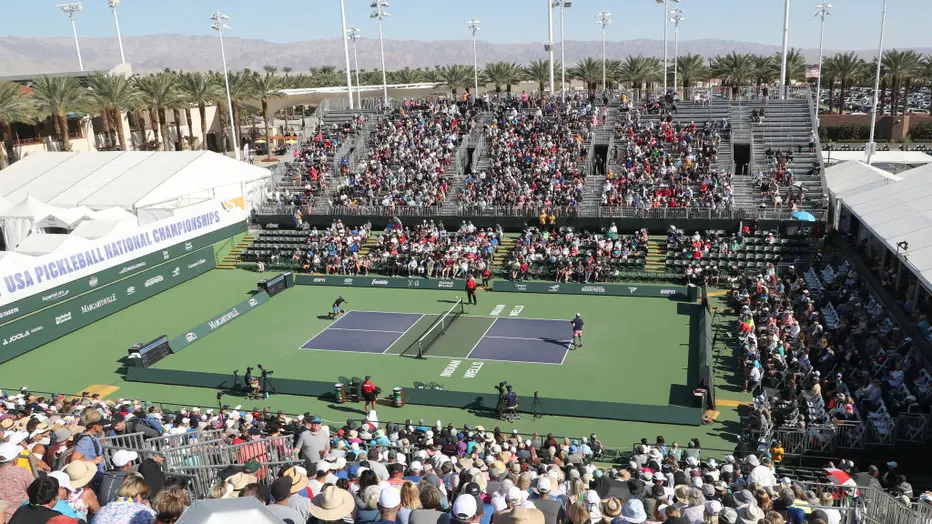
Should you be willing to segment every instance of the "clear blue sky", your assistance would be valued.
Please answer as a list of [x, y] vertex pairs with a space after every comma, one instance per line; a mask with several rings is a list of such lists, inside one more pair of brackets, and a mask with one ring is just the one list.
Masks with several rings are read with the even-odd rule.
[[[208, 15], [218, 8], [231, 17], [232, 36], [287, 42], [340, 36], [339, 0], [295, 0], [280, 2], [261, 0], [123, 0], [118, 9], [122, 33], [126, 36], [159, 33], [202, 35], [210, 33]], [[496, 43], [545, 41], [546, 33], [547, 0], [394, 0], [389, 11], [392, 17], [384, 24], [385, 38], [426, 40], [470, 38], [464, 21], [472, 16], [481, 20], [480, 39]], [[781, 43], [783, 0], [682, 0], [680, 6], [688, 15], [680, 29], [681, 39], [715, 38], [777, 45]], [[597, 40], [600, 34], [594, 16], [603, 6], [613, 13], [613, 23], [608, 29], [608, 40], [662, 39], [662, 7], [653, 0], [573, 0], [573, 7], [567, 10], [565, 35], [568, 40]], [[875, 49], [878, 41], [882, 0], [835, 0], [833, 14], [826, 23], [825, 47], [832, 49]], [[2, 0], [5, 5], [0, 23], [0, 36], [72, 36], [67, 17], [55, 8], [56, 0]], [[931, 46], [927, 26], [932, 17], [932, 0], [892, 0], [888, 9], [885, 47]], [[813, 15], [817, 1], [791, 0], [790, 46], [817, 48], [820, 26]], [[76, 15], [79, 37], [110, 37], [115, 34], [107, 0], [83, 0], [85, 11]], [[346, 0], [347, 24], [360, 27], [364, 37], [377, 37], [377, 22], [368, 18], [370, 0]], [[554, 40], [559, 41], [558, 11], [554, 18]]]

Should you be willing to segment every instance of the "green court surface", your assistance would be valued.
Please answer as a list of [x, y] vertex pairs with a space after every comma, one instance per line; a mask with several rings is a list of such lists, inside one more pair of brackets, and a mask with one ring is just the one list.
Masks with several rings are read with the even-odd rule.
[[[690, 347], [690, 317], [681, 312], [682, 303], [666, 299], [515, 294], [479, 291], [479, 306], [466, 306], [466, 312], [433, 344], [424, 360], [400, 356], [440, 314], [448, 310], [464, 293], [452, 291], [295, 286], [164, 360], [155, 367], [224, 373], [261, 363], [277, 377], [335, 381], [341, 376], [369, 376], [386, 391], [395, 385], [438, 382], [446, 389], [490, 393], [498, 382], [508, 380], [526, 403], [535, 390], [543, 397], [624, 402], [654, 405], [688, 405], [696, 362]], [[91, 387], [112, 386], [109, 398], [141, 398], [174, 406], [216, 406], [215, 390], [124, 382], [120, 363], [131, 345], [164, 335], [177, 336], [247, 297], [262, 276], [252, 272], [214, 270], [0, 366], [0, 387], [17, 388], [24, 384], [34, 391], [78, 393]], [[466, 359], [495, 320], [526, 318], [551, 319], [566, 323], [567, 340], [570, 335], [569, 319], [578, 311], [586, 321], [584, 348], [568, 352], [560, 364]], [[729, 427], [738, 423], [734, 407], [722, 407], [717, 425], [695, 427], [558, 417], [524, 417], [513, 425], [520, 430], [576, 435], [598, 432], [605, 443], [618, 446], [662, 434], [669, 440], [699, 436], [707, 448], [731, 448]], [[348, 311], [413, 313], [424, 315], [401, 334], [384, 355], [300, 348], [337, 322], [325, 318], [330, 305], [339, 293], [346, 295]], [[334, 405], [313, 398], [274, 395], [259, 402], [228, 396], [223, 403], [282, 409], [290, 413], [316, 412], [331, 422], [361, 416], [361, 404]], [[456, 409], [408, 405], [401, 408], [382, 408], [379, 413], [384, 420], [418, 419], [497, 424], [483, 415]], [[719, 398], [746, 399], [726, 384], [735, 375], [719, 372]]]

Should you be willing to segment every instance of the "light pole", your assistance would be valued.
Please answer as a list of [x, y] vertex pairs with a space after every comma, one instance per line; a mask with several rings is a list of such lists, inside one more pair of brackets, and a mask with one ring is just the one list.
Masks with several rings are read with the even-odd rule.
[[[668, 87], [668, 81], [667, 77], [668, 69], [668, 21], [668, 0], [655, 0], [659, 3], [663, 3], [664, 7], [663, 19], [664, 27], [663, 58], [663, 94], [666, 95]], [[675, 3], [679, 3], [681, 0], [671, 0]]]
[[83, 4], [80, 2], [74, 2], [70, 3], [67, 3], [55, 5], [64, 13], [68, 14], [73, 30], [74, 39], [80, 71], [84, 71], [84, 67], [80, 51], [79, 43], [77, 35], [75, 22], [74, 13], [83, 11]]
[[344, 0], [340, 0], [342, 35], [345, 59], [347, 94], [348, 94], [349, 106], [350, 110], [354, 110], [354, 103], [352, 91], [352, 84], [350, 68], [349, 51], [347, 32], [345, 9], [345, 4]]
[[869, 135], [869, 141], [867, 149], [867, 164], [871, 166], [871, 161], [876, 145], [874, 141], [875, 135], [874, 130], [876, 123], [879, 96], [884, 96], [879, 94], [882, 59], [885, 25], [885, 21], [887, 9], [887, 0], [884, 0], [882, 13], [878, 55], [877, 56], [877, 63], [874, 88], [873, 105]]
[[784, 0], [785, 4], [783, 35], [783, 43], [781, 64], [780, 87], [780, 95], [782, 100], [785, 100], [787, 96], [787, 65], [788, 43], [789, 18], [790, 10], [790, 0]]
[[816, 126], [818, 129], [820, 122], [821, 83], [823, 59], [824, 26], [825, 18], [831, 14], [829, 10], [833, 7], [831, 3], [824, 2], [816, 5], [817, 11], [814, 16], [821, 18], [820, 25], [820, 41], [819, 56], [818, 71], [819, 75], [817, 80], [816, 101]]
[[479, 25], [480, 21], [476, 19], [472, 18], [466, 22], [472, 34], [473, 43], [474, 65], [474, 86], [475, 92], [473, 95], [473, 99], [479, 95], [478, 80], [477, 50], [476, 45], [476, 35], [480, 30]]
[[679, 8], [675, 8], [671, 10], [671, 16], [670, 20], [674, 25], [674, 81], [673, 83], [674, 99], [677, 91], [678, 81], [678, 29], [679, 23], [685, 20], [685, 12]]
[[223, 65], [223, 69], [228, 109], [230, 122], [232, 142], [236, 160], [240, 161], [240, 151], [237, 137], [229, 85], [229, 77], [228, 73], [222, 34], [224, 30], [231, 30], [230, 26], [226, 25], [224, 21], [230, 17], [218, 11], [209, 17], [213, 22], [211, 28], [218, 33], [220, 41], [220, 45]]
[[566, 64], [565, 55], [564, 20], [565, 14], [565, 9], [572, 7], [572, 0], [553, 0], [553, 7], [559, 5], [561, 9], [560, 14], [560, 26], [561, 48], [561, 93], [562, 101], [565, 102], [566, 98], [566, 93], [565, 62]]
[[603, 8], [597, 15], [596, 18], [597, 23], [601, 25], [602, 55], [602, 87], [603, 93], [606, 89], [606, 48], [605, 46], [606, 26], [611, 23], [611, 13]]
[[361, 32], [359, 28], [355, 26], [351, 26], [347, 31], [348, 38], [352, 41], [354, 58], [355, 81], [357, 93], [357, 103], [361, 110], [362, 107], [361, 98], [361, 89], [359, 79], [358, 56], [357, 51], [356, 42]]
[[549, 53], [549, 92], [552, 96], [554, 92], [554, 64], [553, 41], [553, 9], [554, 5], [551, 0], [546, 0], [548, 9], [548, 35], [547, 42], [545, 46], [546, 49]]
[[117, 15], [116, 9], [120, 2], [120, 0], [108, 0], [108, 4], [111, 9], [116, 29], [118, 41], [121, 57], [121, 63], [124, 64], [126, 63], [123, 45], [121, 35], [119, 23]]
[[374, 0], [370, 6], [373, 10], [369, 17], [378, 20], [381, 61], [383, 85], [383, 101], [385, 106], [388, 105], [387, 82], [382, 25], [383, 19], [391, 16], [386, 10], [391, 4], [386, 0]]

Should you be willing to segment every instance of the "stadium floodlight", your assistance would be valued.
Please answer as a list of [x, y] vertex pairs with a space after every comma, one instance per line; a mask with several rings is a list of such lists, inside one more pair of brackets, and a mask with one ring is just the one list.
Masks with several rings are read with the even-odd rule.
[[352, 41], [354, 58], [355, 79], [357, 91], [357, 103], [360, 108], [362, 108], [361, 95], [361, 90], [359, 78], [358, 56], [356, 43], [362, 31], [356, 26], [352, 26], [347, 29], [346, 34], [348, 38]]
[[349, 45], [347, 32], [345, 8], [345, 4], [344, 0], [340, 0], [341, 21], [342, 27], [342, 35], [344, 51], [346, 77], [347, 91], [349, 102], [349, 108], [354, 110], [354, 103], [352, 91], [352, 86], [349, 55]]
[[383, 100], [385, 105], [388, 106], [387, 82], [384, 47], [383, 32], [382, 26], [384, 18], [389, 18], [390, 16], [386, 9], [390, 7], [390, 3], [386, 0], [375, 0], [369, 5], [373, 10], [369, 17], [378, 20], [381, 61], [383, 85]]
[[478, 81], [477, 48], [476, 47], [476, 35], [481, 30], [479, 26], [480, 22], [478, 19], [470, 18], [466, 23], [472, 34], [473, 43], [474, 65], [474, 84], [475, 92], [472, 97], [478, 97], [479, 94]]
[[115, 25], [121, 58], [121, 63], [124, 64], [126, 63], [123, 45], [121, 35], [119, 23], [117, 15], [116, 9], [120, 2], [120, 0], [107, 0], [108, 4], [111, 9]]
[[230, 17], [218, 11], [209, 17], [213, 22], [210, 28], [217, 32], [219, 36], [226, 92], [227, 103], [229, 114], [232, 142], [236, 160], [240, 160], [240, 152], [237, 137], [233, 110], [229, 84], [229, 78], [222, 35], [224, 30], [229, 30], [233, 29], [224, 22]]
[[[879, 98], [880, 81], [884, 39], [886, 12], [887, 14], [887, 0], [884, 0], [882, 9], [881, 26], [875, 78], [873, 101], [873, 105], [869, 135], [869, 142], [867, 146], [867, 164], [871, 166], [871, 160], [876, 147], [874, 140], [875, 135], [874, 131], [876, 122]], [[890, 113], [896, 114], [895, 110]]]
[[668, 21], [667, 14], [669, 11], [668, 6], [668, 2], [671, 1], [678, 4], [681, 0], [656, 0], [657, 4], [664, 4], [664, 13], [663, 52], [663, 87], [664, 95], [666, 95], [668, 87], [667, 83], [668, 61]]
[[549, 94], [553, 96], [554, 90], [554, 64], [553, 41], [553, 10], [557, 4], [552, 0], [546, 0], [548, 9], [548, 35], [545, 48], [549, 55], [549, 80], [548, 84], [549, 90]]
[[787, 96], [787, 68], [788, 46], [789, 17], [790, 13], [790, 0], [784, 0], [784, 12], [783, 42], [781, 64], [780, 87], [780, 99], [785, 100]]
[[605, 47], [606, 26], [611, 24], [611, 13], [604, 9], [603, 9], [597, 14], [596, 19], [597, 23], [601, 26], [602, 50], [602, 90], [606, 91], [606, 45]]
[[72, 2], [68, 3], [64, 3], [56, 5], [60, 10], [68, 15], [72, 26], [75, 45], [80, 71], [84, 71], [83, 61], [81, 55], [75, 22], [74, 13], [83, 11], [83, 4], [80, 2]]
[[821, 100], [821, 83], [823, 60], [823, 52], [824, 30], [825, 18], [831, 14], [832, 3], [824, 2], [816, 6], [817, 11], [814, 16], [820, 18], [820, 44], [819, 51], [818, 74], [816, 96], [815, 105], [816, 103], [816, 128], [818, 129], [820, 121], [820, 114], [819, 107]]
[[565, 63], [566, 65], [565, 50], [564, 21], [565, 17], [565, 9], [572, 7], [572, 0], [553, 0], [553, 6], [555, 7], [560, 6], [560, 27], [561, 49], [561, 98], [564, 103], [566, 99], [566, 88]]
[[680, 23], [685, 20], [685, 12], [679, 8], [675, 8], [671, 10], [671, 15], [670, 20], [674, 25], [674, 76], [673, 85], [674, 97], [677, 90], [678, 82], [678, 27]]

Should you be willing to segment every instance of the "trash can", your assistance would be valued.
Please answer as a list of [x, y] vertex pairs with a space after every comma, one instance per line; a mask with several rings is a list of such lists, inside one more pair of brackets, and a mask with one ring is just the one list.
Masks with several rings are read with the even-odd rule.
[[343, 383], [335, 383], [335, 388], [336, 404], [342, 404], [346, 402], [346, 395]]
[[393, 387], [393, 407], [400, 407], [404, 406], [404, 393], [402, 387]]

